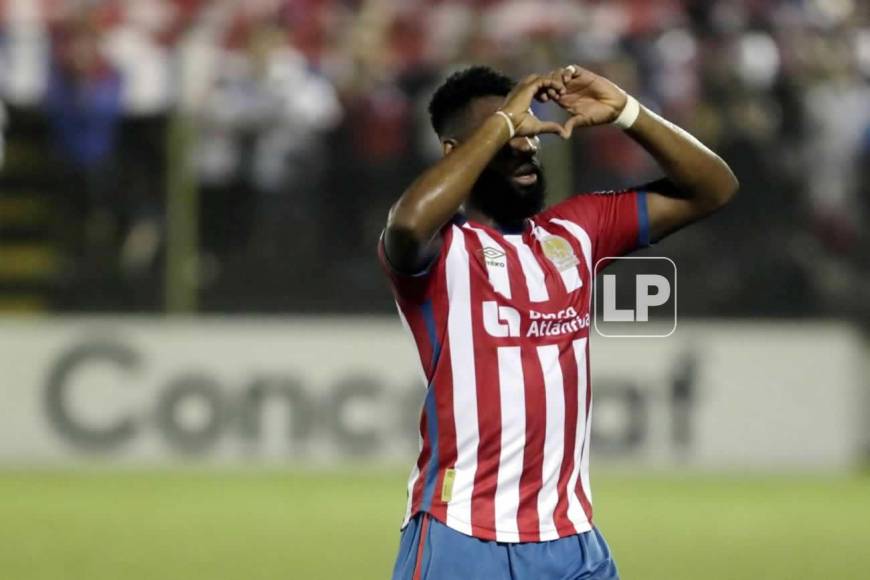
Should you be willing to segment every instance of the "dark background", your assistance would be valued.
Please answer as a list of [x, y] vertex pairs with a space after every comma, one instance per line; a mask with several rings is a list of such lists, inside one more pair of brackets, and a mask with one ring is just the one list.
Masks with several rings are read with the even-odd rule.
[[[831, 317], [870, 322], [867, 210], [870, 181], [870, 4], [808, 0], [560, 2], [485, 1], [395, 2], [319, 0], [281, 0], [242, 3], [187, 0], [57, 2], [0, 1], [0, 93], [5, 145], [0, 180], [0, 309], [13, 312], [381, 312], [393, 308], [374, 250], [388, 208], [414, 176], [440, 154], [424, 111], [432, 90], [451, 71], [467, 63], [488, 63], [517, 76], [575, 62], [595, 69], [702, 139], [730, 163], [743, 184], [738, 199], [721, 213], [647, 252], [674, 258], [680, 271], [680, 316]], [[627, 187], [659, 176], [649, 157], [615, 129], [583, 131], [566, 147], [551, 140], [545, 156], [553, 201], [575, 192]], [[544, 106], [539, 115], [560, 117]]]

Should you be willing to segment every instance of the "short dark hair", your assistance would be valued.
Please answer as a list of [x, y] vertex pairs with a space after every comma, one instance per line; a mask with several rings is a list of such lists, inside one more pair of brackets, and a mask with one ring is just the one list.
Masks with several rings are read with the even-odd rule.
[[459, 71], [450, 75], [435, 92], [428, 107], [432, 127], [439, 136], [443, 136], [448, 123], [456, 114], [461, 112], [475, 98], [490, 96], [507, 96], [516, 84], [514, 80], [504, 74], [486, 66], [477, 65]]

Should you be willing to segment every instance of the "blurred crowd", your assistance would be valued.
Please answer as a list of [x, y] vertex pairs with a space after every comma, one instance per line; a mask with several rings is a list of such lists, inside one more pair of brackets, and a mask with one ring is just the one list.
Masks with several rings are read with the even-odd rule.
[[[39, 194], [61, 218], [37, 233], [58, 248], [61, 266], [49, 289], [51, 307], [62, 310], [160, 310], [163, 306], [168, 200], [180, 175], [190, 175], [199, 205], [190, 224], [198, 234], [200, 259], [195, 272], [202, 311], [233, 312], [377, 311], [391, 307], [373, 250], [389, 206], [413, 177], [440, 154], [425, 113], [429, 95], [446, 74], [467, 63], [486, 63], [517, 76], [578, 62], [607, 76], [670, 119], [686, 127], [727, 159], [743, 184], [736, 202], [720, 214], [652, 250], [674, 258], [681, 271], [681, 315], [842, 316], [870, 321], [870, 250], [868, 200], [870, 187], [870, 4], [856, 0], [432, 0], [0, 0], [0, 126], [6, 135], [0, 141], [0, 198]], [[545, 158], [554, 200], [579, 191], [621, 188], [657, 178], [653, 162], [631, 141], [610, 128], [587, 130], [566, 145], [548, 140]], [[549, 104], [538, 114], [559, 118]]]

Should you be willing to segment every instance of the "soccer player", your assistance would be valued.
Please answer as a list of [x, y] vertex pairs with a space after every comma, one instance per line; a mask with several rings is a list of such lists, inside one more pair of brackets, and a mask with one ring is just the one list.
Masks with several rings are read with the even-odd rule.
[[[429, 108], [433, 127], [442, 144], [443, 158], [417, 178], [391, 208], [378, 250], [390, 279], [401, 318], [414, 338], [428, 386], [420, 420], [421, 449], [408, 483], [408, 503], [393, 580], [618, 579], [607, 544], [593, 523], [589, 479], [590, 393], [588, 340], [593, 265], [601, 258], [632, 252], [712, 212], [730, 200], [739, 184], [724, 161], [683, 130], [652, 113], [610, 81], [574, 64], [543, 75], [530, 75], [518, 83], [489, 68], [476, 66], [454, 74], [436, 91]], [[544, 210], [544, 175], [538, 160], [539, 134], [552, 133], [568, 139], [575, 128], [613, 124], [646, 149], [658, 162], [666, 178], [626, 191], [577, 195]], [[564, 125], [538, 120], [530, 109], [533, 99], [557, 104], [568, 113]]]

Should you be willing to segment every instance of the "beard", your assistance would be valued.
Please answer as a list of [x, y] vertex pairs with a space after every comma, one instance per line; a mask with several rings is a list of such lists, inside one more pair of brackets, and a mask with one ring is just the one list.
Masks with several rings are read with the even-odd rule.
[[470, 204], [475, 208], [494, 220], [497, 224], [509, 226], [518, 225], [525, 219], [543, 210], [546, 191], [546, 186], [543, 172], [538, 166], [535, 170], [537, 177], [537, 182], [527, 186], [519, 186], [508, 177], [489, 168], [484, 169], [472, 189], [469, 199]]

